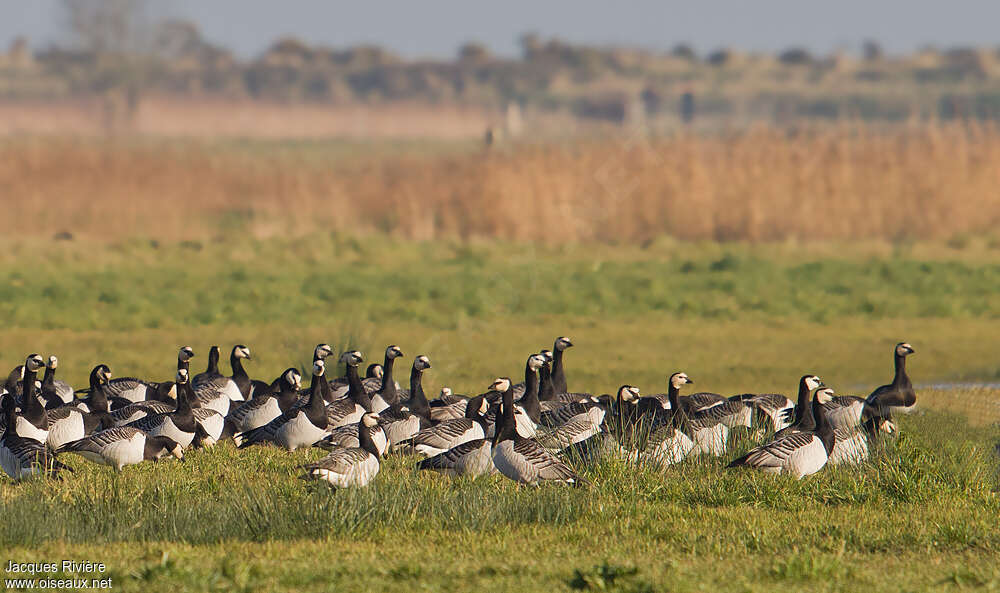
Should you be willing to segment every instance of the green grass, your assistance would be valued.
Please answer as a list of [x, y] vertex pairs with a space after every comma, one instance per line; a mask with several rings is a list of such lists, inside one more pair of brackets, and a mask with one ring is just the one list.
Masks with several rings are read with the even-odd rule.
[[[571, 387], [605, 393], [628, 381], [648, 392], [663, 391], [668, 373], [683, 368], [707, 391], [793, 391], [799, 375], [814, 371], [841, 392], [862, 392], [891, 378], [890, 346], [904, 338], [918, 349], [909, 366], [916, 382], [996, 379], [1000, 268], [991, 254], [967, 253], [960, 259], [947, 249], [921, 245], [906, 253], [878, 248], [656, 244], [647, 248], [566, 246], [548, 250], [520, 245], [421, 244], [318, 236], [294, 240], [251, 241], [229, 237], [202, 244], [9, 243], [0, 258], [0, 358], [11, 368], [32, 351], [60, 355], [60, 375], [80, 387], [95, 362], [108, 362], [116, 373], [168, 379], [179, 344], [195, 346], [199, 368], [210, 344], [248, 343], [254, 351], [250, 374], [268, 379], [290, 364], [304, 364], [316, 342], [359, 346], [374, 360], [388, 342], [399, 343], [408, 356], [430, 355], [429, 392], [447, 383], [460, 392], [479, 392], [498, 374], [520, 376], [526, 355], [565, 333], [578, 345], [566, 354]], [[666, 469], [611, 460], [579, 468], [595, 484], [591, 489], [520, 488], [501, 478], [456, 481], [413, 472], [414, 459], [390, 458], [370, 489], [338, 492], [299, 479], [299, 466], [321, 451], [235, 450], [230, 443], [189, 454], [187, 463], [143, 464], [118, 474], [67, 455], [76, 472], [59, 481], [0, 482], [0, 545], [5, 558], [23, 562], [71, 558], [106, 562], [117, 590], [274, 590], [771, 591], [778, 587], [807, 591], [991, 590], [1000, 587], [996, 443], [1000, 438], [997, 391], [977, 390], [919, 391], [920, 412], [900, 419], [903, 435], [862, 467], [832, 468], [801, 481], [722, 469], [748, 442], [720, 460], [697, 460]]]

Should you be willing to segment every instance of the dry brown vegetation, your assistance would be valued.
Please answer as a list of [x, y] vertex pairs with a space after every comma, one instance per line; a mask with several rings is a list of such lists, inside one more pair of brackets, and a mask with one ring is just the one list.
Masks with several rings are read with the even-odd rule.
[[77, 235], [100, 237], [152, 236], [169, 239], [206, 237], [237, 228], [258, 236], [305, 233], [320, 229], [359, 233], [380, 232], [415, 239], [496, 237], [519, 240], [644, 242], [665, 235], [686, 239], [769, 241], [789, 239], [943, 238], [995, 228], [1000, 219], [1000, 130], [985, 125], [922, 125], [889, 132], [850, 126], [792, 134], [763, 128], [726, 136], [684, 136], [644, 141], [611, 139], [539, 144], [509, 144], [494, 148], [423, 145], [385, 150], [380, 145], [264, 143], [246, 144], [126, 139], [99, 140], [9, 139], [0, 144], [0, 187], [4, 188], [5, 233], [14, 237], [68, 230]]

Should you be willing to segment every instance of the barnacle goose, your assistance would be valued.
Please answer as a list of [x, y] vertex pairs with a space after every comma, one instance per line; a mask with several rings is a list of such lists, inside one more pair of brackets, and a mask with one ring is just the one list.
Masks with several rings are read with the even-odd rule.
[[483, 395], [468, 400], [465, 417], [460, 419], [448, 420], [421, 430], [408, 439], [397, 444], [410, 449], [425, 457], [430, 457], [446, 451], [466, 441], [485, 438], [487, 427], [483, 414], [487, 411], [488, 406]]
[[66, 443], [80, 439], [100, 428], [113, 426], [113, 422], [105, 413], [89, 413], [70, 406], [62, 406], [48, 411], [49, 429], [46, 442], [53, 450]]
[[68, 405], [90, 413], [107, 413], [112, 410], [128, 406], [133, 402], [126, 399], [109, 395], [109, 383], [113, 380], [110, 368], [104, 364], [98, 364], [92, 370], [89, 377], [89, 396]]
[[328, 421], [325, 407], [324, 392], [329, 388], [325, 375], [325, 364], [323, 360], [317, 360], [313, 364], [312, 390], [308, 403], [305, 407], [292, 408], [263, 426], [238, 434], [234, 438], [239, 448], [244, 448], [251, 445], [270, 442], [291, 451], [301, 447], [308, 447], [320, 440], [327, 434]]
[[[123, 426], [148, 416], [168, 413], [173, 411], [177, 408], [172, 404], [167, 402], [155, 400], [147, 401], [137, 402], [110, 412], [104, 417], [109, 421], [111, 426]], [[169, 383], [173, 386], [173, 381]]]
[[696, 443], [690, 434], [691, 430], [686, 423], [686, 414], [679, 400], [679, 390], [685, 385], [694, 383], [685, 372], [676, 372], [669, 378], [668, 397], [668, 406], [665, 410], [661, 402], [654, 398], [644, 398], [640, 400], [640, 407], [651, 410], [651, 430], [642, 449], [642, 455], [646, 458], [663, 465], [679, 463], [691, 453]]
[[36, 395], [37, 391], [36, 381], [37, 371], [44, 367], [44, 362], [40, 354], [30, 354], [24, 364], [21, 395], [22, 407], [21, 412], [13, 416], [13, 422], [8, 423], [8, 432], [13, 425], [13, 430], [17, 435], [43, 443], [47, 441], [50, 426], [47, 412], [42, 403]]
[[151, 436], [167, 436], [184, 448], [191, 445], [198, 427], [191, 405], [194, 394], [189, 382], [188, 369], [180, 368], [176, 374], [177, 399], [178, 403], [176, 410], [166, 413], [147, 416], [126, 425], [141, 430]]
[[454, 395], [451, 388], [445, 386], [440, 389], [439, 397], [433, 400], [429, 401], [431, 421], [436, 422], [464, 417], [465, 409], [468, 398], [463, 396]]
[[405, 355], [397, 345], [391, 345], [386, 348], [385, 352], [383, 368], [383, 374], [379, 390], [371, 397], [372, 401], [372, 411], [377, 414], [380, 413], [388, 407], [399, 403], [400, 399], [397, 388], [398, 387], [393, 378], [393, 374], [394, 360]]
[[54, 355], [50, 355], [46, 364], [46, 369], [41, 384], [41, 394], [55, 405], [46, 407], [55, 407], [59, 405], [71, 403], [75, 397], [73, 388], [67, 383], [63, 381], [55, 379], [55, 373], [58, 366], [58, 358]]
[[867, 397], [867, 403], [872, 407], [878, 410], [909, 408], [916, 404], [916, 395], [905, 368], [906, 357], [915, 352], [911, 345], [905, 342], [899, 342], [894, 349], [894, 367], [895, 371], [892, 383], [878, 387]]
[[229, 413], [228, 418], [237, 432], [245, 432], [265, 425], [288, 410], [295, 404], [299, 397], [298, 393], [301, 388], [301, 375], [297, 369], [288, 367], [274, 383], [274, 387], [263, 392], [257, 392], [253, 398]]
[[418, 462], [416, 466], [417, 470], [431, 470], [454, 476], [467, 475], [475, 477], [497, 473], [492, 457], [492, 440], [484, 438], [480, 438], [464, 442], [448, 450]]
[[48, 450], [42, 442], [32, 438], [27, 438], [20, 435], [16, 431], [8, 428], [16, 424], [13, 397], [4, 397], [2, 403], [5, 424], [7, 428], [0, 437], [0, 467], [15, 481], [35, 475], [42, 475], [55, 476], [62, 469], [73, 471], [48, 454]]
[[[354, 350], [345, 352], [340, 356], [340, 361], [346, 365], [346, 375], [349, 386], [346, 398], [336, 399], [329, 403], [325, 408], [328, 425], [331, 429], [336, 427], [359, 422], [363, 414], [372, 410], [370, 397], [363, 385], [358, 373], [358, 365], [364, 360], [361, 352]], [[325, 389], [328, 393], [331, 389], [328, 383]], [[311, 390], [316, 391], [316, 385]]]
[[422, 385], [423, 372], [431, 367], [429, 359], [426, 355], [420, 355], [415, 358], [411, 371], [410, 391], [412, 398], [406, 403], [397, 403], [380, 413], [380, 424], [384, 427], [392, 448], [396, 449], [402, 443], [409, 440], [420, 431], [427, 429], [432, 426], [431, 417], [431, 409], [424, 393]]
[[111, 428], [81, 439], [66, 443], [56, 449], [57, 453], [75, 453], [92, 462], [113, 467], [120, 472], [124, 466], [137, 464], [147, 460], [158, 461], [162, 456], [170, 455], [184, 462], [183, 446], [166, 436], [150, 436], [138, 428], [124, 426]]
[[207, 381], [222, 376], [219, 368], [219, 364], [221, 353], [220, 347], [216, 345], [210, 346], [207, 362], [206, 370], [193, 376], [192, 385], [195, 389]]
[[[359, 446], [354, 448], [336, 448], [324, 457], [315, 462], [303, 466], [309, 478], [326, 481], [335, 487], [363, 487], [369, 484], [379, 472], [380, 467], [378, 450], [374, 443], [368, 430], [359, 430]], [[366, 412], [361, 419], [361, 424], [370, 429], [378, 424], [378, 415]]]
[[[135, 403], [155, 399], [162, 401], [170, 401], [176, 399], [176, 389], [173, 382], [157, 383], [146, 381], [133, 377], [121, 377], [108, 380], [105, 391], [109, 398], [118, 398]], [[178, 352], [176, 370], [184, 369], [190, 372], [190, 360], [196, 355], [190, 346], [182, 346]]]
[[553, 481], [567, 483], [577, 486], [586, 485], [586, 481], [581, 478], [566, 464], [535, 441], [520, 436], [515, 428], [513, 395], [510, 378], [499, 378], [491, 385], [491, 389], [502, 393], [501, 414], [493, 445], [493, 461], [496, 468], [503, 475], [519, 483], [535, 485], [542, 481]]
[[834, 432], [822, 411], [821, 407], [830, 397], [822, 388], [816, 391], [813, 403], [805, 413], [815, 416], [815, 429], [791, 434], [777, 439], [751, 450], [744, 455], [732, 461], [727, 467], [748, 467], [770, 473], [785, 473], [793, 475], [797, 479], [817, 472], [825, 466], [833, 449], [835, 440]]
[[[195, 395], [191, 406], [197, 408], [211, 408], [225, 417], [233, 406], [233, 402], [241, 402], [246, 400], [235, 379], [222, 375], [216, 371], [215, 374], [203, 373], [201, 382], [197, 385], [192, 385]], [[249, 392], [249, 380], [239, 360], [243, 358], [249, 358], [250, 354], [248, 347], [241, 345], [236, 345], [233, 350], [231, 361], [234, 365], [234, 376], [238, 371], [242, 371], [242, 378], [246, 378], [246, 387]]]
[[800, 378], [798, 390], [794, 421], [790, 425], [775, 432], [774, 438], [776, 438], [797, 432], [801, 432], [805, 430], [812, 430], [815, 426], [815, 421], [811, 412], [810, 395], [814, 390], [824, 386], [823, 382], [817, 375], [805, 375]]

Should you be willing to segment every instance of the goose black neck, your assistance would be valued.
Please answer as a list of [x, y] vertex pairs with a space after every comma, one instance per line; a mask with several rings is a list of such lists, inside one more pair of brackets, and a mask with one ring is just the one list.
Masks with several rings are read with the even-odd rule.
[[88, 406], [92, 411], [96, 411], [106, 413], [110, 412], [109, 402], [104, 387], [105, 384], [98, 378], [98, 369], [94, 369], [90, 376], [90, 388], [91, 392], [88, 398]]
[[37, 375], [36, 371], [30, 371], [25, 365], [25, 371], [22, 383], [22, 403], [23, 401], [22, 416], [37, 425], [40, 420], [44, 417], [45, 409], [37, 397], [35, 397], [35, 383]]
[[45, 372], [43, 376], [42, 383], [43, 388], [48, 389], [54, 389], [54, 378], [55, 370], [52, 366], [47, 366]]
[[821, 401], [817, 397], [813, 402], [810, 415], [813, 419], [815, 427], [815, 432], [823, 442], [828, 456], [831, 452], [835, 443], [833, 428], [824, 412]]
[[363, 421], [358, 424], [358, 438], [360, 447], [377, 458], [379, 456], [379, 452], [372, 438], [371, 433], [372, 429], [365, 425]]
[[555, 394], [556, 394], [553, 383], [550, 364], [546, 363], [541, 368], [539, 372], [539, 401], [551, 401], [555, 399]]
[[502, 393], [500, 418], [496, 431], [494, 443], [499, 443], [508, 440], [514, 440], [516, 433], [515, 428], [513, 400], [513, 391], [509, 388]]
[[182, 369], [190, 371], [190, 366], [189, 359], [185, 359], [179, 354], [177, 364], [177, 371]]
[[361, 406], [367, 412], [371, 412], [372, 408], [371, 400], [364, 388], [358, 373], [358, 369], [357, 365], [348, 364], [346, 368], [346, 372], [349, 388], [348, 396], [356, 403]]
[[537, 372], [530, 367], [530, 361], [526, 363], [525, 372], [525, 392], [521, 399], [520, 404], [532, 421], [537, 424], [540, 420], [541, 410], [538, 394], [539, 381]]
[[13, 396], [17, 390], [17, 385], [21, 382], [23, 366], [17, 366], [10, 373], [5, 383], [5, 387], [8, 393]]
[[212, 346], [209, 352], [206, 373], [211, 374], [220, 374], [219, 370], [220, 350], [218, 346]]
[[558, 348], [554, 348], [552, 366], [551, 377], [555, 393], [568, 393], [568, 389], [563, 364], [563, 357], [564, 351]]
[[252, 383], [249, 376], [243, 367], [241, 357], [237, 356], [237, 351], [235, 347], [231, 354], [230, 359], [231, 367], [233, 372], [232, 379], [236, 384], [242, 395], [246, 400], [250, 395]]
[[485, 397], [484, 395], [480, 395], [468, 400], [466, 407], [464, 417], [481, 423], [482, 417], [480, 411], [481, 406]]
[[414, 366], [411, 370], [410, 379], [410, 395], [409, 408], [412, 413], [427, 418], [430, 416], [430, 407], [425, 395], [422, 385], [422, 375], [423, 371]]
[[906, 357], [897, 353], [894, 356], [894, 365], [895, 371], [893, 385], [897, 387], [909, 385], [909, 379], [906, 373], [905, 366]]
[[399, 401], [399, 397], [393, 376], [394, 357], [390, 357], [387, 352], [384, 359], [382, 383], [379, 392], [383, 399], [390, 405], [396, 405]]
[[191, 402], [194, 398], [195, 395], [189, 381], [187, 382], [177, 384], [177, 406], [175, 414], [179, 416], [186, 416], [192, 414]]
[[[314, 373], [312, 377], [309, 399], [307, 406], [312, 413], [325, 408], [326, 402], [325, 396], [327, 388], [329, 390], [329, 384], [324, 375], [319, 375]], [[357, 367], [348, 366], [349, 369]]]
[[797, 402], [795, 410], [795, 418], [793, 424], [798, 425], [803, 422], [804, 418], [808, 415], [806, 412], [810, 405], [809, 398], [809, 388], [805, 378], [801, 378], [798, 390]]

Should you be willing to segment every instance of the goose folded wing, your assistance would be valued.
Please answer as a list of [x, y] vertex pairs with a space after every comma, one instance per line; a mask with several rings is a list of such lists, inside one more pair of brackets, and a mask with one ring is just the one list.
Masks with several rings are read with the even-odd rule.
[[743, 457], [744, 465], [755, 467], [782, 467], [794, 453], [812, 443], [815, 437], [813, 433], [805, 433], [796, 433], [782, 438], [752, 450]]

